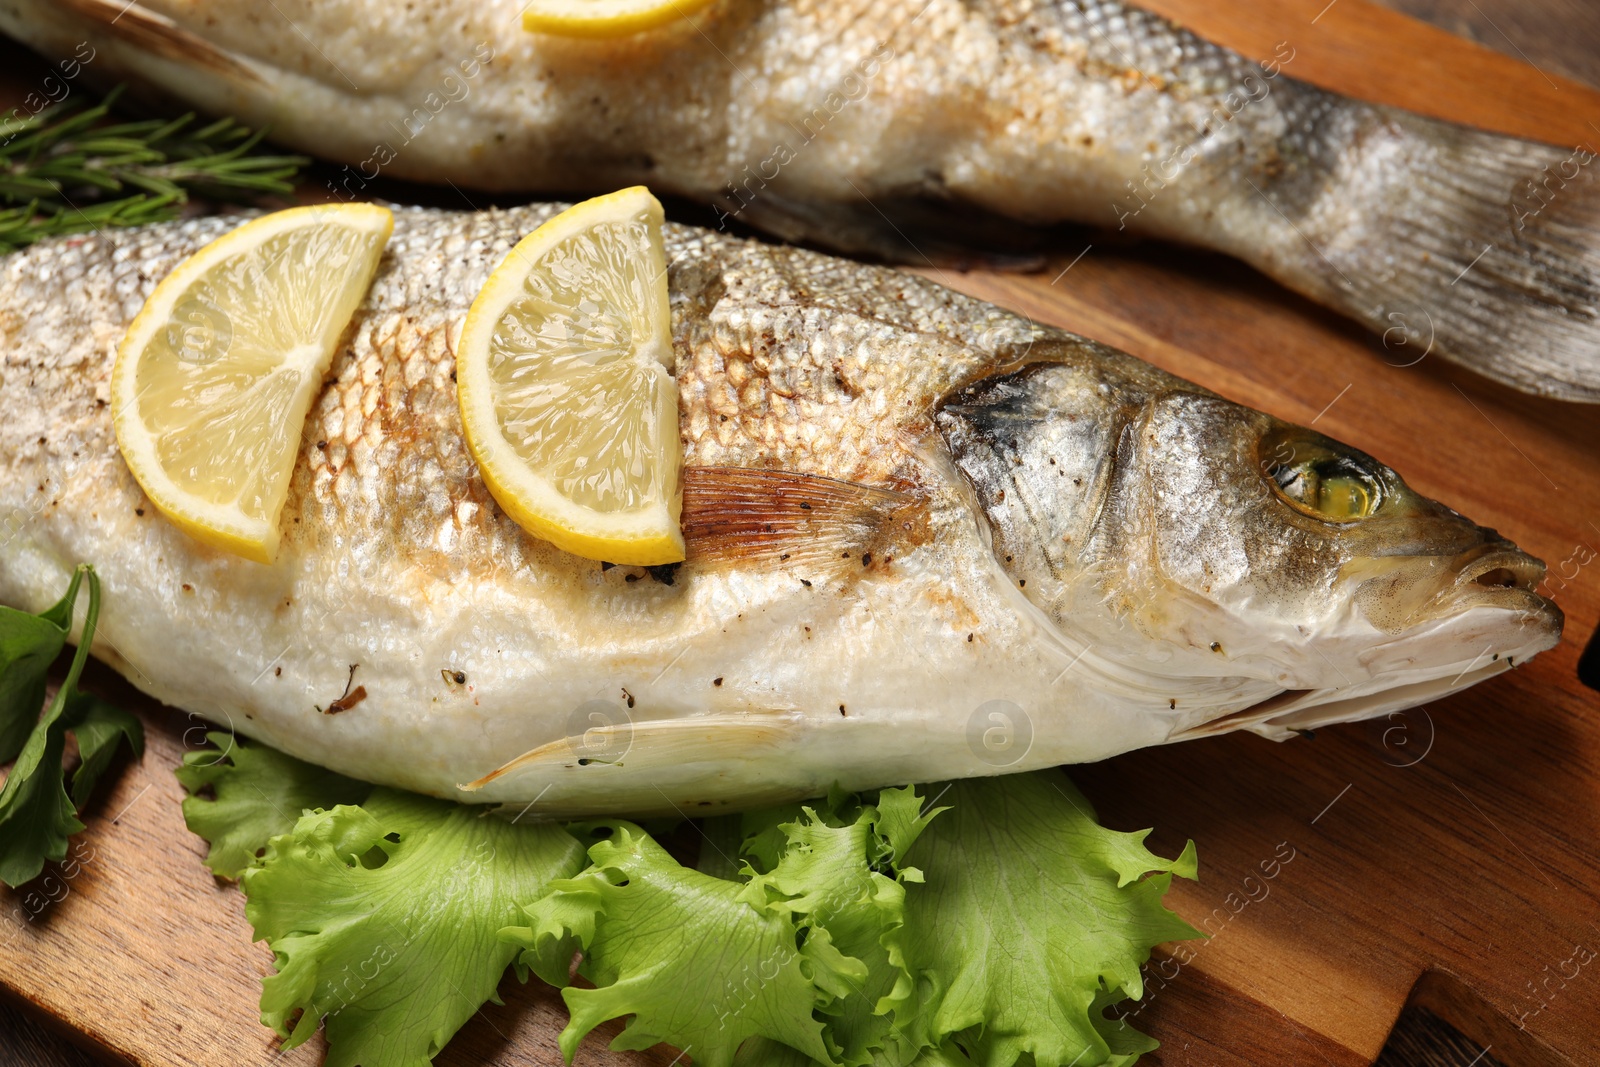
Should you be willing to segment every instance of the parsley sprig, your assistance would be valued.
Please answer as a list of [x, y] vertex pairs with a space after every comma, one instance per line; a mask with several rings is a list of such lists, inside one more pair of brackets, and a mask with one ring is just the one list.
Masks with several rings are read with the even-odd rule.
[[[0, 762], [15, 760], [0, 791], [0, 881], [14, 888], [39, 875], [46, 860], [62, 860], [66, 855], [69, 836], [85, 828], [77, 816], [114, 754], [120, 740], [125, 737], [136, 755], [142, 751], [143, 731], [137, 718], [77, 688], [92, 643], [100, 608], [100, 584], [92, 566], [79, 565], [64, 596], [55, 606], [38, 615], [0, 606]], [[84, 625], [69, 671], [43, 715], [38, 714], [46, 689], [46, 672], [69, 638], [79, 588], [86, 583], [89, 593]], [[64, 758], [68, 733], [74, 734], [80, 756], [68, 792]]]

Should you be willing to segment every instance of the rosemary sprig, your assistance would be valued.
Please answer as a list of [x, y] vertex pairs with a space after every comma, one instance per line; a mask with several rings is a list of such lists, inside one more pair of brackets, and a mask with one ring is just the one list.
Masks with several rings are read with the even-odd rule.
[[292, 179], [308, 160], [298, 156], [252, 154], [266, 131], [253, 131], [228, 118], [192, 130], [193, 113], [174, 119], [112, 123], [107, 120], [120, 88], [92, 107], [68, 100], [29, 117], [0, 120], [0, 205], [0, 252], [11, 251], [50, 236], [116, 226], [131, 226], [173, 218], [190, 197], [243, 202], [268, 194], [292, 194]]

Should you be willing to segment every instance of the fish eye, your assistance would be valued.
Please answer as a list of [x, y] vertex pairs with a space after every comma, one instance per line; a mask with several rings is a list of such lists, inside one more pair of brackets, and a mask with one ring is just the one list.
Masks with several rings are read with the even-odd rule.
[[1279, 497], [1300, 512], [1325, 521], [1340, 523], [1352, 523], [1369, 517], [1382, 505], [1382, 480], [1361, 457], [1333, 450], [1315, 441], [1285, 441], [1280, 442], [1263, 460], [1263, 470]]

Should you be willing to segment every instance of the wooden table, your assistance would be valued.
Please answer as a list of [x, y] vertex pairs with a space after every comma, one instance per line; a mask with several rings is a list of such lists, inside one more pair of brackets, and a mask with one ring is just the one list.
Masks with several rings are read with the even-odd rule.
[[[1548, 979], [1578, 945], [1600, 949], [1600, 697], [1577, 682], [1576, 660], [1600, 618], [1600, 563], [1581, 570], [1558, 595], [1569, 616], [1564, 643], [1525, 668], [1403, 717], [1321, 731], [1314, 740], [1279, 745], [1242, 735], [1129, 754], [1073, 773], [1111, 827], [1156, 826], [1155, 847], [1174, 853], [1189, 836], [1200, 845], [1202, 880], [1175, 886], [1170, 903], [1216, 935], [1169, 981], [1154, 981], [1137, 1022], [1165, 1043], [1147, 1064], [1371, 1064], [1419, 973], [1436, 966], [1458, 974], [1506, 1016], [1523, 1015], [1524, 1035], [1582, 1064], [1600, 1062], [1600, 969], [1557, 984]], [[1362, 332], [1228, 261], [1193, 251], [1106, 242], [1086, 235], [1094, 249], [1058, 278], [1081, 244], [1040, 275], [938, 274], [951, 285], [1101, 339], [1242, 401], [1320, 428], [1391, 462], [1422, 492], [1454, 503], [1556, 565], [1585, 545], [1600, 549], [1600, 411], [1532, 400], [1435, 361], [1397, 369]], [[60, 899], [17, 927], [22, 894], [0, 893], [0, 981], [16, 1003], [0, 1003], [0, 1067], [80, 1067], [117, 1052], [145, 1064], [316, 1064], [317, 1042], [277, 1059], [270, 1033], [254, 1023], [254, 1003], [271, 955], [250, 941], [237, 891], [214, 883], [199, 865], [202, 845], [183, 830], [172, 767], [195, 736], [191, 717], [154, 707], [102, 669], [92, 681], [147, 717], [150, 750], [97, 799], [79, 842], [91, 857]], [[1390, 0], [1390, 4], [1478, 38], [1500, 56], [1358, 0], [1157, 0], [1150, 5], [1244, 51], [1265, 54], [1278, 39], [1296, 44], [1296, 74], [1345, 91], [1569, 145], [1600, 115], [1600, 96], [1563, 76], [1600, 83], [1600, 11], [1583, 0]], [[506, 984], [507, 1006], [485, 1008], [439, 1059], [439, 1064], [558, 1064], [553, 1038], [564, 1017], [551, 990]], [[1265, 897], [1237, 912], [1223, 905], [1245, 876], [1286, 844], [1295, 853]], [[611, 1054], [591, 1038], [578, 1061], [594, 1064], [665, 1062]], [[23, 56], [4, 51], [15, 82], [29, 71]]]

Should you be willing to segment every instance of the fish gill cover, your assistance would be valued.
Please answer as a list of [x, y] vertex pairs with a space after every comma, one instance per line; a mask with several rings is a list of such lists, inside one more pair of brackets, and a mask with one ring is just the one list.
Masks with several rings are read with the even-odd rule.
[[665, 1042], [706, 1067], [783, 1064], [900, 1067], [1131, 1064], [1157, 1043], [1104, 1013], [1111, 1004], [1143, 995], [1140, 968], [1156, 944], [1201, 935], [1162, 904], [1172, 876], [1197, 877], [1192, 843], [1173, 861], [1147, 851], [1143, 833], [1118, 833], [1098, 826], [1088, 803], [1059, 770], [851, 795], [697, 823], [703, 846], [698, 868], [685, 866], [644, 828], [618, 818], [565, 825], [493, 817], [473, 808], [380, 788], [360, 800], [365, 787], [259, 746], [217, 733], [218, 751], [191, 753], [178, 774], [193, 795], [184, 805], [189, 827], [212, 843], [208, 866], [240, 879], [254, 933], [274, 951], [278, 971], [263, 981], [262, 1016], [292, 1047], [326, 1025], [329, 1067], [423, 1067], [494, 992], [508, 964], [560, 987], [572, 1018], [559, 1042], [569, 1063], [583, 1037], [607, 1019], [628, 1019], [611, 1048], [641, 1049]]

